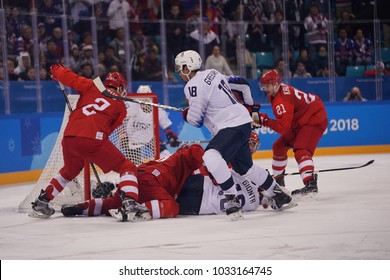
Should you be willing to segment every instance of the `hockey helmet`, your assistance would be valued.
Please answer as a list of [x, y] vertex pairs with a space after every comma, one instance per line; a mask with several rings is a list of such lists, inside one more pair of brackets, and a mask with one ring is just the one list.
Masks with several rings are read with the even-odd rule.
[[137, 93], [152, 93], [151, 87], [148, 85], [140, 85], [137, 90]]
[[250, 150], [252, 154], [256, 152], [256, 151], [260, 145], [260, 138], [259, 138], [257, 133], [253, 131], [252, 131], [250, 136], [249, 141]]
[[278, 83], [279, 84], [281, 83], [281, 79], [279, 73], [274, 69], [270, 70], [268, 70], [264, 72], [260, 79], [260, 81], [261, 85]]
[[175, 71], [178, 72], [182, 71], [184, 66], [187, 66], [190, 71], [195, 71], [200, 69], [202, 64], [202, 60], [199, 54], [195, 51], [191, 50], [187, 50], [180, 53], [176, 56], [175, 61]]
[[121, 73], [117, 72], [111, 72], [107, 74], [104, 82], [104, 86], [108, 88], [112, 88], [118, 92], [122, 96], [126, 94], [127, 90], [127, 83], [124, 77]]

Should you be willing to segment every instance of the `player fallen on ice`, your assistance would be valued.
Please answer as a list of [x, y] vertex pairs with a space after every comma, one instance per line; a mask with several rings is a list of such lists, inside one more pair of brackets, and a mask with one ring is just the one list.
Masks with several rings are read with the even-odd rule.
[[276, 119], [269, 118], [267, 114], [260, 113], [260, 124], [265, 127], [268, 127], [281, 135], [274, 143], [272, 147], [273, 152], [272, 169], [274, 175], [279, 185], [284, 186], [284, 175], [288, 160], [287, 151], [293, 149], [295, 159], [298, 164], [298, 168], [303, 182], [305, 186], [303, 188], [294, 190], [291, 195], [304, 195], [318, 192], [317, 179], [317, 174], [314, 173], [314, 167], [313, 156], [319, 141], [328, 126], [327, 114], [323, 103], [319, 97], [313, 93], [308, 94], [293, 87], [286, 84], [281, 83], [281, 78], [276, 70], [267, 70], [260, 78], [260, 89], [264, 91], [270, 102]]
[[[139, 201], [149, 209], [153, 219], [164, 218], [172, 218], [178, 215], [219, 214], [226, 212], [227, 201], [222, 190], [209, 175], [208, 170], [204, 167], [202, 158], [204, 151], [200, 145], [195, 144], [190, 146], [182, 146], [173, 154], [166, 158], [142, 164], [138, 167]], [[277, 183], [267, 171], [260, 167], [254, 165], [252, 171], [244, 176], [230, 170], [234, 180], [238, 198], [242, 206], [242, 211], [254, 211], [261, 205], [265, 208], [270, 206], [275, 210], [283, 210], [297, 205], [292, 203], [287, 206], [269, 196], [274, 196], [273, 189], [277, 187]], [[77, 204], [65, 204], [62, 208], [63, 215], [72, 217], [78, 215], [85, 216], [112, 215], [122, 221], [127, 221], [115, 209], [119, 207], [121, 202], [118, 190], [110, 197], [111, 188], [106, 193], [100, 197]], [[260, 142], [256, 133], [252, 132], [249, 142], [251, 148], [251, 152], [255, 152]]]
[[[69, 69], [59, 64], [50, 66], [50, 72], [52, 79], [74, 89], [80, 95], [76, 107], [71, 113], [65, 129], [62, 144], [64, 165], [51, 180], [45, 190], [41, 190], [39, 197], [32, 204], [33, 211], [29, 216], [49, 218], [55, 211], [49, 204], [66, 186], [68, 182], [74, 179], [83, 168], [85, 161], [93, 162], [105, 172], [114, 171], [120, 174], [119, 187], [122, 205], [121, 210], [128, 215], [139, 218], [150, 218], [149, 209], [138, 203], [138, 190], [137, 167], [121, 153], [118, 149], [107, 137], [121, 124], [126, 116], [126, 107], [122, 100], [105, 97], [94, 84], [92, 80], [76, 74]], [[111, 94], [118, 96], [126, 94], [127, 83], [123, 75], [118, 72], [107, 73], [104, 85]]]

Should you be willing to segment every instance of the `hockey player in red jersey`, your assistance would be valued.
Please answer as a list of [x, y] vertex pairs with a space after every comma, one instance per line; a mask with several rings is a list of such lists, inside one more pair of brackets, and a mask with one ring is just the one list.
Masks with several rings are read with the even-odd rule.
[[[226, 211], [227, 202], [222, 190], [213, 179], [203, 164], [202, 159], [204, 152], [200, 145], [195, 144], [191, 146], [184, 146], [168, 157], [142, 164], [138, 168], [139, 196], [139, 202], [146, 206], [150, 211], [153, 219], [175, 217], [179, 214], [187, 215], [200, 214], [219, 214]], [[272, 198], [273, 190], [277, 184], [267, 171], [255, 165], [252, 173], [242, 176], [231, 170], [240, 200], [243, 206], [243, 211], [255, 211], [261, 204], [265, 208], [268, 204], [277, 211], [296, 206], [293, 202], [286, 206]], [[108, 193], [102, 198], [98, 198], [77, 204], [63, 204], [61, 211], [64, 216], [74, 216], [79, 215], [86, 216], [111, 215], [122, 221], [126, 221], [126, 216], [121, 215], [120, 211], [116, 210], [120, 205], [120, 196], [117, 189], [113, 196], [107, 197]], [[249, 142], [253, 154], [261, 143], [256, 133], [252, 132]]]
[[314, 94], [308, 94], [288, 85], [281, 83], [281, 78], [276, 70], [268, 70], [260, 77], [260, 87], [267, 95], [272, 107], [276, 119], [269, 118], [267, 114], [261, 113], [260, 115], [261, 125], [270, 128], [281, 135], [275, 142], [272, 147], [273, 153], [273, 159], [272, 164], [273, 174], [280, 185], [284, 185], [284, 174], [288, 159], [287, 151], [292, 148], [305, 187], [293, 191], [291, 195], [314, 193], [318, 193], [317, 176], [314, 172], [314, 167], [313, 156], [319, 141], [327, 127], [328, 123], [326, 110], [320, 98]]
[[[168, 157], [142, 164], [138, 168], [138, 177], [139, 191], [138, 202], [141, 203], [149, 209], [153, 219], [177, 217], [179, 210], [179, 206], [176, 200], [186, 179], [196, 170], [200, 168], [203, 162], [202, 157], [204, 153], [203, 148], [199, 145], [195, 144], [190, 146], [183, 146], [174, 153]], [[117, 190], [112, 197], [94, 199], [74, 205], [63, 205], [61, 211], [65, 216], [86, 215], [90, 216], [105, 215], [109, 215], [109, 210], [118, 208], [120, 209], [110, 213], [121, 221], [127, 221], [128, 217], [122, 214], [120, 208], [121, 202], [120, 189]], [[144, 219], [136, 216], [135, 218]]]
[[[119, 186], [123, 211], [130, 212], [146, 217], [150, 216], [149, 210], [135, 201], [139, 200], [138, 193], [137, 167], [121, 153], [111, 142], [108, 138], [115, 128], [121, 124], [126, 115], [126, 108], [123, 101], [110, 98], [103, 96], [91, 80], [78, 75], [62, 65], [57, 64], [51, 66], [50, 70], [52, 79], [74, 89], [80, 95], [76, 107], [70, 114], [68, 123], [65, 129], [62, 144], [64, 164], [57, 175], [53, 177], [45, 190], [41, 190], [39, 197], [32, 204], [33, 211], [29, 216], [38, 217], [49, 217], [55, 213], [54, 209], [49, 206], [49, 202], [65, 188], [68, 182], [75, 178], [83, 168], [85, 161], [93, 162], [105, 172], [114, 171], [120, 174], [120, 181]], [[106, 88], [112, 94], [118, 96], [126, 93], [127, 83], [122, 74], [115, 72], [107, 74], [105, 81]]]

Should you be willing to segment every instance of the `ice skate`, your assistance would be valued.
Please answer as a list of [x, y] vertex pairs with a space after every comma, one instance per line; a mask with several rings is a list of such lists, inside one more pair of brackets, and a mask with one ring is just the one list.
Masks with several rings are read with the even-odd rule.
[[283, 171], [283, 173], [276, 176], [274, 176], [275, 181], [276, 181], [279, 186], [285, 187], [285, 181], [284, 179], [285, 175], [285, 171]]
[[29, 215], [30, 217], [43, 218], [48, 218], [52, 216], [55, 212], [55, 210], [51, 207], [49, 205], [50, 200], [48, 199], [45, 191], [41, 189], [41, 192], [37, 199], [33, 202], [31, 203], [32, 205], [32, 210], [33, 210]]
[[68, 217], [72, 217], [78, 215], [82, 215], [84, 209], [82, 205], [80, 204], [63, 204], [61, 208], [61, 212], [64, 216]]
[[310, 195], [314, 195], [318, 193], [317, 178], [317, 174], [314, 174], [313, 179], [313, 180], [307, 183], [303, 188], [292, 191], [292, 195], [294, 196], [298, 195], [305, 196]]
[[150, 212], [148, 208], [138, 203], [133, 199], [129, 197], [125, 197], [122, 203], [122, 207], [121, 207], [117, 209], [113, 209], [109, 210], [109, 213], [115, 218], [119, 221], [123, 222], [128, 221], [135, 221], [150, 220], [151, 218]]
[[225, 196], [227, 201], [226, 208], [225, 206], [226, 213], [233, 221], [238, 220], [243, 218], [243, 216], [241, 210], [241, 205], [237, 198], [235, 194], [225, 194]]
[[276, 185], [274, 189], [274, 191], [275, 195], [270, 199], [272, 199], [271, 208], [275, 210], [284, 210], [297, 206], [297, 204], [296, 203], [292, 201], [292, 197], [284, 187]]

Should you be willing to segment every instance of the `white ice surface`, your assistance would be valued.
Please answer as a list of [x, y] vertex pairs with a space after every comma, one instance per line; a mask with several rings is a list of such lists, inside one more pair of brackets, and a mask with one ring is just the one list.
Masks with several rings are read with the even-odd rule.
[[[140, 260], [161, 259], [197, 260], [208, 259], [234, 259], [301, 260], [305, 259], [324, 260], [390, 260], [390, 154], [373, 154], [369, 155], [334, 156], [315, 157], [316, 170], [364, 164], [371, 159], [376, 159], [373, 165], [360, 169], [337, 172], [325, 172], [319, 174], [319, 194], [316, 199], [300, 199], [298, 207], [281, 212], [261, 209], [251, 213], [246, 213], [244, 220], [232, 222], [225, 215], [215, 216], [190, 216], [134, 223], [120, 223], [110, 217], [92, 217], [65, 218], [58, 212], [49, 220], [34, 219], [18, 211], [17, 206], [33, 188], [32, 184], [0, 187], [0, 259], [5, 260], [36, 259], [75, 260], [83, 259], [92, 260], [114, 259], [123, 260], [136, 259]], [[286, 178], [286, 186], [291, 190], [301, 186], [300, 176], [290, 176]], [[296, 172], [296, 162], [291, 157], [287, 172]], [[257, 165], [269, 168], [272, 162], [268, 160], [256, 160]]]

